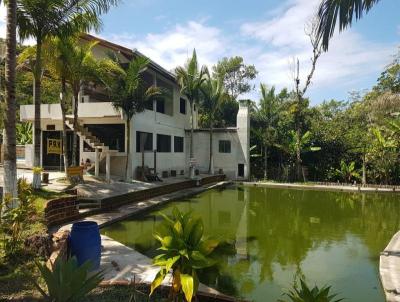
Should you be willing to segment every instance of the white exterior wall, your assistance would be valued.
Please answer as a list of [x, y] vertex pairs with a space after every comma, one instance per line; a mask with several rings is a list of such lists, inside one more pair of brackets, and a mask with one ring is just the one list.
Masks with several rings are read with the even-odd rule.
[[240, 143], [238, 147], [241, 148], [241, 151], [244, 157], [245, 164], [244, 175], [244, 179], [249, 179], [250, 175], [250, 121], [249, 106], [240, 104], [237, 119], [238, 136]]
[[[245, 164], [246, 168], [246, 160], [241, 148], [238, 133], [235, 131], [230, 131], [222, 132], [218, 131], [213, 133], [213, 147], [214, 171], [216, 174], [221, 168], [228, 178], [234, 179], [238, 179], [238, 164]], [[199, 169], [200, 173], [207, 173], [209, 165], [209, 156], [210, 146], [209, 131], [196, 131], [194, 134], [194, 154], [197, 164], [197, 169]], [[219, 140], [229, 140], [231, 143], [231, 153], [219, 153]], [[189, 150], [189, 144], [187, 144], [187, 153]], [[189, 132], [187, 135], [187, 139], [189, 142]]]
[[171, 136], [171, 152], [165, 153], [157, 152], [157, 165], [156, 163], [157, 172], [161, 175], [162, 171], [177, 170], [177, 174], [182, 170], [186, 170], [187, 163], [186, 159], [185, 148], [183, 153], [174, 153], [174, 136], [184, 137], [184, 145], [187, 144], [185, 137], [185, 129], [190, 128], [190, 110], [189, 103], [186, 101], [186, 114], [180, 113], [180, 93], [177, 85], [157, 75], [160, 78], [173, 86], [173, 94], [172, 115], [160, 113], [156, 112], [156, 101], [153, 105], [153, 110], [147, 110], [134, 116], [131, 125], [131, 140], [130, 144], [132, 167], [132, 175], [136, 177], [136, 168], [142, 166], [142, 152], [136, 152], [136, 131], [153, 133], [153, 151], [144, 151], [144, 165], [150, 168], [154, 168], [154, 152], [157, 148], [157, 134], [162, 134]]

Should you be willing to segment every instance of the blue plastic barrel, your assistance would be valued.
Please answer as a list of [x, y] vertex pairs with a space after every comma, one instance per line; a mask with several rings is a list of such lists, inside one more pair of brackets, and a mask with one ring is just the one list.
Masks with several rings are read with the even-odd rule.
[[77, 258], [78, 265], [82, 265], [84, 263], [89, 260], [92, 265], [92, 270], [96, 270], [100, 268], [101, 248], [101, 239], [100, 235], [99, 228], [96, 222], [88, 221], [73, 223], [70, 236], [70, 241], [71, 255]]

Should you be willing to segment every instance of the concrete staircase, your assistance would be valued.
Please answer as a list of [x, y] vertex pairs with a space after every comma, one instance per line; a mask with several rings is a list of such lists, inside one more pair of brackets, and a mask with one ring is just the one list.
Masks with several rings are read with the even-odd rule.
[[[76, 129], [77, 134], [91, 147], [95, 149], [100, 153], [98, 162], [99, 166], [106, 161], [107, 154], [109, 155], [113, 153], [117, 153], [119, 151], [111, 149], [90, 132], [87, 128], [82, 125], [78, 123]], [[67, 115], [66, 120], [66, 125], [72, 130], [74, 130], [74, 121], [73, 117], [68, 117]], [[95, 169], [95, 163], [91, 163], [91, 166], [87, 168], [87, 172]]]
[[[118, 150], [115, 150], [111, 149], [103, 143], [86, 128], [78, 123], [76, 131], [79, 136], [90, 146], [95, 149], [101, 149], [101, 152], [118, 152]], [[70, 117], [66, 117], [66, 125], [72, 130], [74, 130], [74, 119]]]

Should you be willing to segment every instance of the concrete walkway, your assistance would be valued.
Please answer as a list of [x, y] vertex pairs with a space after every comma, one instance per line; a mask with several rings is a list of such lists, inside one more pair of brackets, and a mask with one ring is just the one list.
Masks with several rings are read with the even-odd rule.
[[380, 277], [385, 294], [387, 302], [400, 302], [400, 230], [392, 238], [385, 250], [381, 253], [379, 267]]
[[[159, 270], [159, 267], [153, 265], [151, 259], [132, 249], [106, 236], [102, 235], [102, 252], [100, 270], [104, 272], [104, 283], [108, 285], [119, 284], [126, 282], [128, 284], [135, 282], [136, 283], [142, 283], [151, 284], [151, 283]], [[225, 296], [216, 290], [202, 284], [199, 284], [199, 292], [215, 296]], [[168, 286], [170, 283], [172, 277], [170, 273], [164, 280], [162, 284]]]

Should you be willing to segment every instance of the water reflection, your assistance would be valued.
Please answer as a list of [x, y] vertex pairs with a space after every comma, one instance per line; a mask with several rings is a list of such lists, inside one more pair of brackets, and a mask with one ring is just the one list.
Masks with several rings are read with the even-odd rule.
[[[224, 240], [225, 244], [218, 249], [218, 267], [200, 273], [201, 281], [215, 287], [226, 293], [251, 299], [257, 301], [276, 301], [280, 296], [283, 288], [289, 287], [295, 276], [305, 276], [310, 283], [331, 284], [339, 292], [350, 301], [383, 301], [383, 294], [379, 284], [378, 269], [378, 260], [379, 254], [399, 227], [399, 203], [398, 196], [393, 194], [374, 194], [344, 193], [250, 187], [233, 187], [223, 190], [215, 190], [206, 192], [196, 197], [172, 203], [161, 209], [168, 213], [175, 205], [183, 211], [193, 211], [204, 219], [205, 233]], [[103, 233], [151, 257], [156, 254], [156, 243], [152, 236], [153, 229], [160, 222], [153, 212], [139, 220], [134, 219], [117, 223], [104, 229]]]

